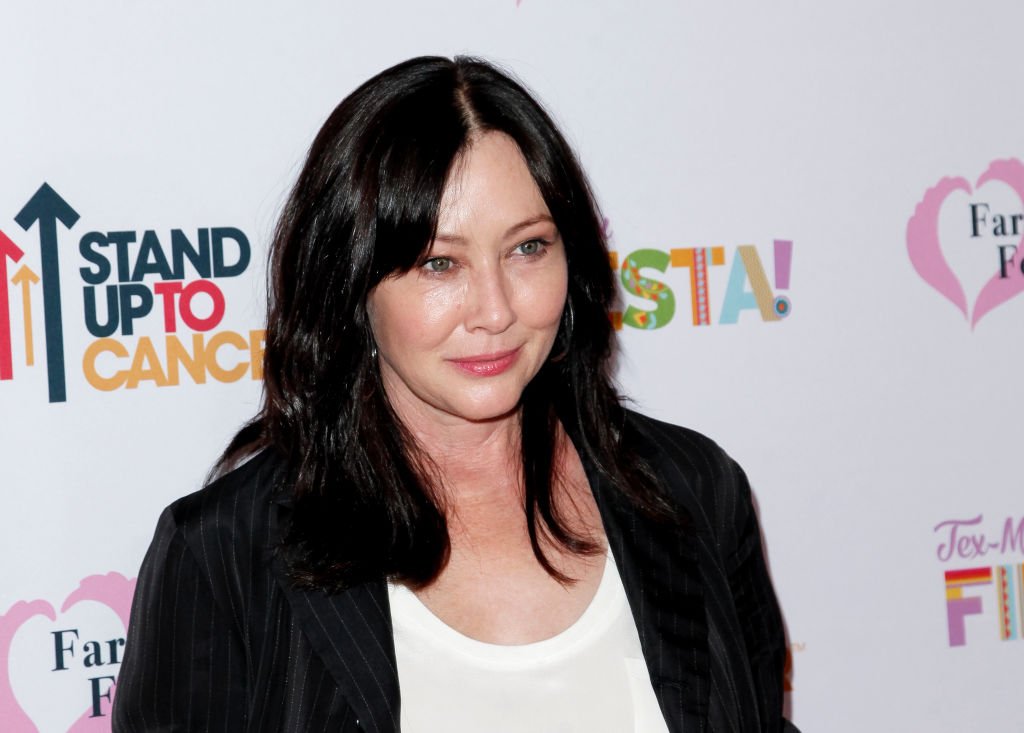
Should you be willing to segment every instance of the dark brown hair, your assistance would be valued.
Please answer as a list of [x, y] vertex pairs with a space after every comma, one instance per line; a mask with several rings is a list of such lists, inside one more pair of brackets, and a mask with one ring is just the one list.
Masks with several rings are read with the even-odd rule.
[[642, 509], [654, 514], [667, 513], [645, 466], [620, 443], [623, 411], [609, 374], [614, 334], [608, 315], [616, 293], [597, 207], [576, 157], [546, 112], [518, 82], [488, 63], [476, 59], [424, 57], [403, 62], [368, 80], [340, 103], [318, 133], [281, 216], [271, 250], [263, 409], [236, 437], [217, 469], [223, 472], [241, 457], [265, 446], [280, 453], [286, 469], [282, 486], [293, 498], [284, 547], [296, 583], [332, 591], [373, 578], [390, 577], [421, 586], [438, 576], [450, 550], [445, 517], [436, 500], [427, 464], [388, 403], [381, 384], [367, 313], [368, 294], [387, 275], [408, 271], [424, 256], [435, 233], [439, 204], [450, 169], [473, 135], [500, 130], [516, 142], [562, 236], [568, 263], [569, 280], [566, 310], [554, 348], [565, 357], [547, 362], [525, 390], [521, 402], [521, 443], [526, 515], [534, 553], [550, 574], [565, 581], [542, 553], [537, 532], [545, 532], [572, 552], [594, 552], [591, 541], [568, 530], [554, 507], [555, 457], [559, 421], [573, 437], [577, 450]]

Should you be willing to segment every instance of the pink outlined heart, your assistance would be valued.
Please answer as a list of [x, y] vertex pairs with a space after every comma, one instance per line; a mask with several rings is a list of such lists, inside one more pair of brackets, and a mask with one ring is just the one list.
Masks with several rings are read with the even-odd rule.
[[[3, 724], [3, 730], [15, 733], [37, 733], [38, 729], [16, 699], [10, 680], [10, 653], [11, 643], [18, 630], [29, 620], [40, 614], [56, 622], [57, 614], [52, 604], [44, 600], [35, 600], [30, 602], [18, 601], [0, 619], [0, 720]], [[59, 612], [64, 613], [78, 603], [84, 601], [95, 601], [111, 609], [122, 622], [127, 632], [131, 603], [137, 579], [129, 579], [118, 573], [112, 572], [105, 575], [87, 576], [63, 603]], [[68, 728], [68, 733], [106, 733], [109, 729], [109, 717], [90, 718], [91, 710], [87, 710]]]
[[[922, 279], [955, 305], [969, 321], [972, 330], [984, 315], [1024, 291], [1024, 277], [1015, 266], [1009, 268], [1004, 279], [998, 269], [982, 288], [969, 312], [965, 293], [960, 281], [949, 265], [941, 250], [938, 226], [941, 206], [948, 196], [956, 191], [962, 191], [969, 195], [986, 183], [993, 181], [1003, 182], [1013, 190], [1024, 205], [1024, 163], [1016, 159], [995, 160], [978, 179], [973, 189], [967, 179], [960, 177], [945, 177], [927, 191], [908, 222], [906, 237], [908, 253], [913, 266]], [[1024, 256], [1024, 235], [1017, 244], [1019, 252]]]

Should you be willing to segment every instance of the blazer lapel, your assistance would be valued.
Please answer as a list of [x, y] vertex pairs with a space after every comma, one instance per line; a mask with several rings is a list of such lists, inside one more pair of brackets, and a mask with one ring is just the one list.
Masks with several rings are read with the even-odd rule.
[[323, 661], [356, 714], [361, 728], [371, 733], [393, 733], [399, 729], [399, 691], [392, 632], [388, 614], [388, 603], [386, 587], [383, 581], [375, 581], [332, 595], [317, 591], [304, 591], [285, 587], [285, 593], [291, 606], [297, 623]]
[[369, 733], [396, 733], [399, 729], [400, 696], [388, 597], [385, 580], [373, 581], [330, 595], [322, 591], [297, 589], [292, 586], [280, 557], [273, 559], [274, 573], [292, 610], [295, 622], [323, 662], [357, 717], [359, 727]]
[[696, 538], [691, 530], [648, 520], [642, 516], [592, 464], [580, 451], [586, 473], [600, 511], [611, 550], [619, 568], [653, 686], [670, 731], [707, 731], [708, 721], [709, 679], [708, 629]]

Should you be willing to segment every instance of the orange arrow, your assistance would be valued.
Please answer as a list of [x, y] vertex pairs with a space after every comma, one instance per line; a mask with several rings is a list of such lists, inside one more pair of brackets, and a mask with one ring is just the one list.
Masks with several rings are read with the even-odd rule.
[[23, 265], [11, 279], [12, 284], [22, 285], [22, 296], [26, 358], [26, 366], [34, 366], [34, 353], [31, 308], [30, 287], [39, 282], [39, 277], [27, 265]]

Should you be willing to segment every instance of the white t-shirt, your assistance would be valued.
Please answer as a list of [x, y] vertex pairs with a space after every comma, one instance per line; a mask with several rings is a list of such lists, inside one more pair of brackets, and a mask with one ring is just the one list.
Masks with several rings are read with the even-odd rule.
[[525, 731], [563, 733], [668, 733], [652, 687], [619, 573], [610, 553], [600, 584], [590, 605], [573, 625], [554, 637], [526, 645], [495, 645], [474, 640], [445, 625], [405, 586], [388, 584], [401, 697], [401, 728], [404, 733], [521, 733]]

